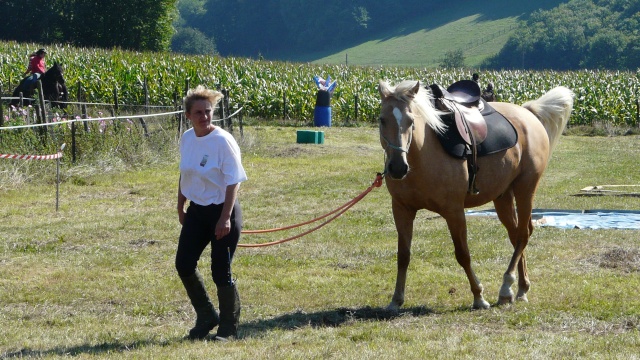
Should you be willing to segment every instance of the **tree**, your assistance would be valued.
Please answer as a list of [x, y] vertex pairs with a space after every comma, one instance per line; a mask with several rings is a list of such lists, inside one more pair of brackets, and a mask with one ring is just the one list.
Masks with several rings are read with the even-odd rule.
[[512, 37], [507, 42], [498, 55], [488, 60], [483, 66], [496, 69], [503, 68], [552, 69], [559, 70], [572, 70], [581, 68], [616, 69], [636, 69], [640, 64], [640, 48], [637, 44], [639, 39], [640, 27], [640, 0], [573, 0], [551, 10], [534, 12], [529, 19], [522, 21]]
[[116, 46], [128, 49], [159, 51], [168, 50], [173, 33], [172, 20], [176, 13], [176, 0], [75, 0], [75, 5], [72, 14], [67, 15], [67, 21], [72, 25], [73, 33], [71, 38], [73, 43], [83, 46], [110, 47]]
[[39, 43], [64, 42], [82, 46], [111, 47], [120, 47], [128, 49], [161, 51], [168, 49], [173, 32], [172, 20], [176, 13], [176, 0], [51, 0], [44, 4], [42, 0], [5, 0], [0, 3], [0, 11], [3, 15], [3, 22], [0, 22], [0, 38], [11, 40], [39, 42]]
[[591, 39], [589, 46], [589, 52], [590, 56], [583, 62], [582, 66], [589, 68], [605, 68], [612, 69], [624, 67], [625, 51], [627, 48], [627, 39], [619, 32], [610, 30], [608, 31], [601, 31]]
[[212, 55], [216, 54], [216, 50], [214, 41], [208, 38], [205, 34], [198, 30], [188, 27], [186, 28], [180, 28], [172, 39], [171, 50], [178, 53], [198, 55]]
[[0, 21], [0, 38], [8, 40], [14, 40], [23, 42], [32, 41], [37, 42], [41, 41], [46, 28], [51, 25], [51, 15], [57, 12], [46, 10], [39, 0], [6, 0], [0, 2], [0, 14], [2, 14], [2, 21]]
[[448, 69], [455, 68], [460, 68], [464, 67], [464, 59], [465, 61], [464, 53], [462, 49], [447, 51], [441, 63], [440, 62], [440, 67]]

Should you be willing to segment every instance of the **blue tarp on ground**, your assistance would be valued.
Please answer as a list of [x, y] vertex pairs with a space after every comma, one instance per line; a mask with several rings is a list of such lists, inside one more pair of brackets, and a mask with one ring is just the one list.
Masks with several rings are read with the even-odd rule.
[[[640, 211], [628, 210], [555, 210], [534, 209], [531, 215], [538, 226], [549, 226], [567, 229], [627, 229], [640, 230]], [[488, 210], [466, 211], [467, 216], [484, 216], [497, 217], [494, 209]]]

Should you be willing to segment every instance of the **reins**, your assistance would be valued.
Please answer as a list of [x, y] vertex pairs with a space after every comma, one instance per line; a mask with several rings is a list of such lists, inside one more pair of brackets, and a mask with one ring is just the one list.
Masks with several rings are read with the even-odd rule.
[[378, 173], [372, 184], [359, 195], [329, 213], [308, 221], [294, 225], [284, 227], [261, 230], [243, 230], [241, 234], [257, 234], [281, 231], [291, 229], [310, 224], [331, 216], [330, 218], [315, 227], [297, 235], [276, 241], [266, 243], [254, 244], [238, 244], [237, 247], [252, 248], [270, 246], [287, 242], [301, 237], [319, 229], [336, 219], [365, 197], [370, 192], [375, 188], [381, 186], [384, 177], [384, 173]]

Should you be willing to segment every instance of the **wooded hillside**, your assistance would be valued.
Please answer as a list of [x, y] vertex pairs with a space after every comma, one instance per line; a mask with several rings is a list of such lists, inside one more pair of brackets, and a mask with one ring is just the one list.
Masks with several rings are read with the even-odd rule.
[[488, 68], [514, 68], [572, 70], [583, 68], [598, 69], [627, 69], [634, 70], [640, 67], [640, 0], [611, 0], [605, 1], [583, 0], [573, 0], [566, 4], [562, 4], [557, 8], [547, 11], [537, 11], [528, 19], [522, 22], [514, 34], [497, 56], [486, 63]]
[[[71, 44], [76, 46], [159, 51], [172, 50], [179, 53], [244, 57], [301, 62], [313, 61], [340, 54], [361, 44], [373, 44], [367, 52], [385, 53], [390, 52], [409, 58], [417, 57], [408, 44], [401, 42], [389, 47], [393, 40], [411, 37], [413, 44], [433, 43], [431, 53], [461, 53], [461, 44], [478, 43], [488, 35], [495, 35], [496, 27], [490, 28], [494, 33], [486, 34], [486, 24], [509, 21], [510, 38], [485, 45], [492, 51], [473, 54], [472, 66], [493, 69], [547, 69], [560, 70], [595, 69], [636, 70], [640, 65], [640, 0], [559, 0], [521, 1], [495, 0], [485, 5], [471, 0], [450, 2], [407, 0], [400, 4], [394, 1], [338, 0], [327, 2], [314, 2], [295, 0], [249, 0], [239, 1], [217, 0], [107, 1], [51, 0], [44, 8], [39, 0], [4, 0], [0, 5], [3, 20], [0, 24], [0, 39], [46, 44]], [[464, 17], [471, 26], [455, 27], [456, 22]], [[438, 65], [433, 58], [418, 65], [432, 67]], [[450, 62], [457, 67], [470, 66], [462, 59]], [[391, 65], [382, 58], [366, 65]], [[408, 64], [413, 67], [416, 62], [401, 59], [392, 64]]]

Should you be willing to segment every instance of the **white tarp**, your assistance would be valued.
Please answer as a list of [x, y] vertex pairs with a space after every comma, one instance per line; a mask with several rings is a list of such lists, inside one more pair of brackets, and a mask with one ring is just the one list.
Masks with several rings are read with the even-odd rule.
[[[640, 230], [640, 211], [626, 210], [555, 210], [533, 209], [532, 216], [537, 226], [549, 226], [567, 229], [627, 229]], [[484, 216], [497, 217], [494, 209], [488, 210], [476, 210], [467, 211], [465, 215], [472, 216]]]

